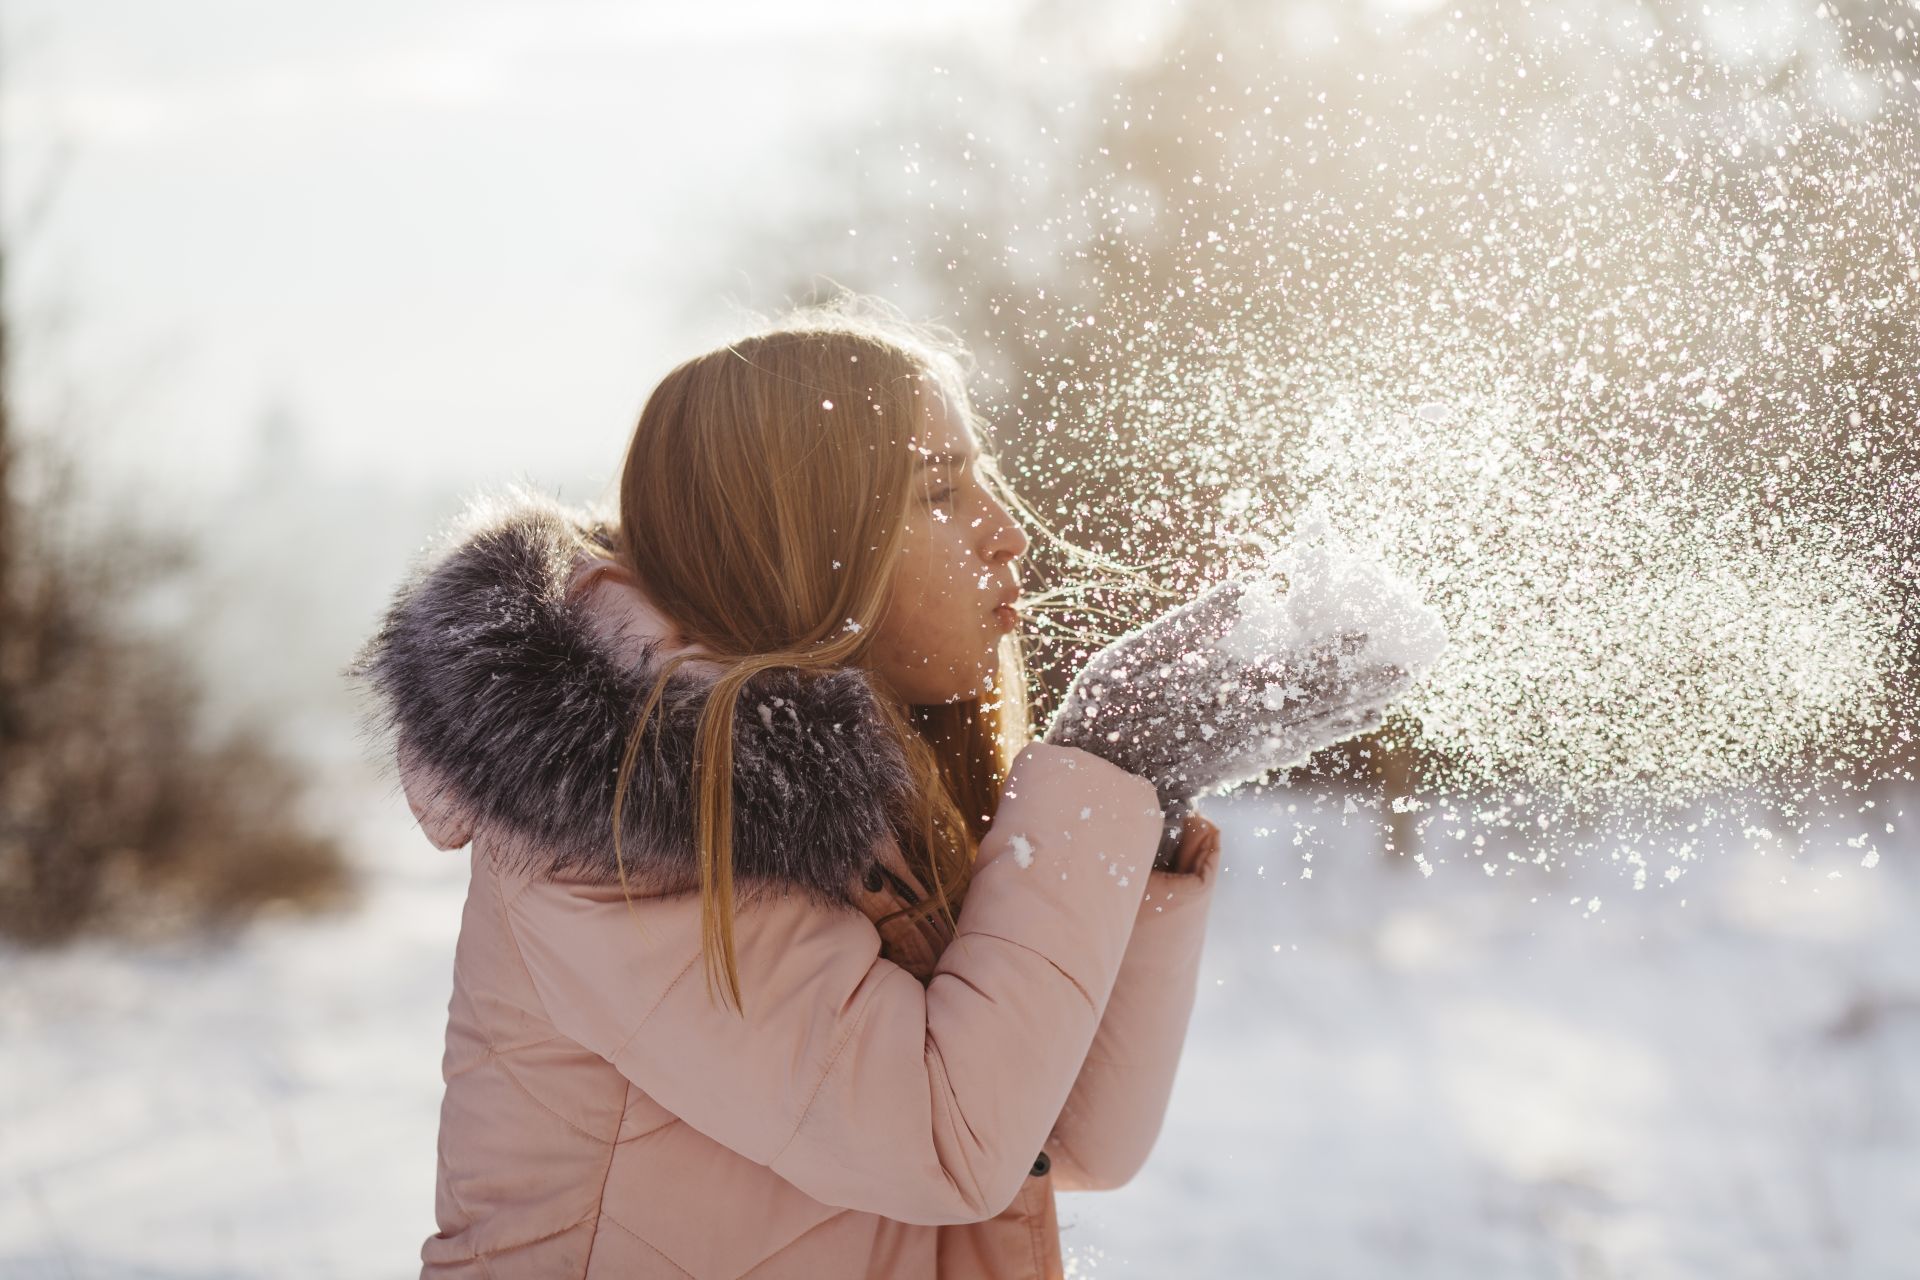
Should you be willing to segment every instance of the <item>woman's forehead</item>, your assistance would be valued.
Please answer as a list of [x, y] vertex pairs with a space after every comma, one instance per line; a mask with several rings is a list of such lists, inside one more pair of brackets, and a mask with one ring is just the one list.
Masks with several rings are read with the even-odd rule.
[[956, 405], [947, 389], [936, 380], [930, 379], [923, 383], [921, 393], [925, 408], [910, 446], [928, 466], [965, 459], [979, 451], [967, 414]]

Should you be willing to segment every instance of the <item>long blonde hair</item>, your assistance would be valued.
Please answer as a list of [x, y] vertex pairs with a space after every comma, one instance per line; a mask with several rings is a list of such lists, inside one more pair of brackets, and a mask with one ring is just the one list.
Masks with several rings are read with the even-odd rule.
[[[702, 907], [702, 945], [710, 995], [717, 980], [744, 1016], [733, 943], [732, 731], [738, 694], [752, 677], [773, 667], [815, 672], [865, 664], [916, 483], [910, 444], [942, 390], [983, 436], [965, 392], [967, 352], [946, 330], [912, 323], [878, 300], [845, 292], [673, 368], [650, 393], [629, 446], [620, 479], [618, 532], [603, 552], [623, 565], [691, 643], [723, 664], [697, 722], [693, 769], [694, 836]], [[883, 723], [903, 749], [915, 783], [904, 828], [894, 831], [910, 867], [933, 894], [930, 906], [952, 927], [1010, 761], [1030, 736], [1026, 662], [1017, 632], [1002, 637], [992, 697], [910, 707], [875, 681]], [[622, 804], [649, 719], [682, 655], [663, 664], [635, 721], [617, 780], [612, 828], [623, 887], [626, 869], [619, 847]], [[987, 466], [986, 481], [1010, 499], [996, 469]]]

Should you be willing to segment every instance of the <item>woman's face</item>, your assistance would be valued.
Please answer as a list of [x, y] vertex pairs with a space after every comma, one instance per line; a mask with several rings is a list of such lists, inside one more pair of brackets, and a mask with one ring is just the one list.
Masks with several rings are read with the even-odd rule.
[[925, 423], [912, 443], [916, 470], [901, 549], [867, 659], [872, 670], [909, 704], [945, 703], [986, 695], [997, 675], [999, 640], [1019, 623], [1011, 604], [1020, 588], [1015, 560], [1027, 549], [1029, 538], [980, 480], [980, 449], [965, 418], [934, 379], [923, 381], [922, 400], [931, 398]]

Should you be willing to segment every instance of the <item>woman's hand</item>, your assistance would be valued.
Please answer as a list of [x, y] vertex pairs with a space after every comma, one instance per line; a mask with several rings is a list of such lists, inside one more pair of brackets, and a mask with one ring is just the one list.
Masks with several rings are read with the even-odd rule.
[[1196, 598], [1115, 639], [1092, 657], [1072, 682], [1042, 740], [1087, 751], [1154, 782], [1169, 823], [1163, 853], [1176, 843], [1192, 797], [1302, 763], [1320, 748], [1380, 725], [1386, 705], [1412, 682], [1402, 667], [1370, 657], [1365, 631], [1334, 627], [1326, 636], [1301, 648], [1259, 652], [1248, 658], [1219, 642], [1239, 619], [1239, 600], [1255, 574], [1231, 577]]
[[1172, 837], [1164, 842], [1161, 853], [1155, 860], [1155, 867], [1181, 874], [1192, 874], [1205, 854], [1219, 844], [1220, 834], [1219, 828], [1207, 818], [1197, 813], [1187, 813], [1177, 824]]

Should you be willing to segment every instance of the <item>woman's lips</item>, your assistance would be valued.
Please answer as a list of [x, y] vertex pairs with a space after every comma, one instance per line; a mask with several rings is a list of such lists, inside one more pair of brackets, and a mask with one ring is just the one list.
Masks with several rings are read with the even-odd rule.
[[1019, 614], [1017, 605], [1007, 604], [996, 607], [995, 616], [999, 622], [1003, 631], [1011, 631], [1017, 628], [1019, 624]]

